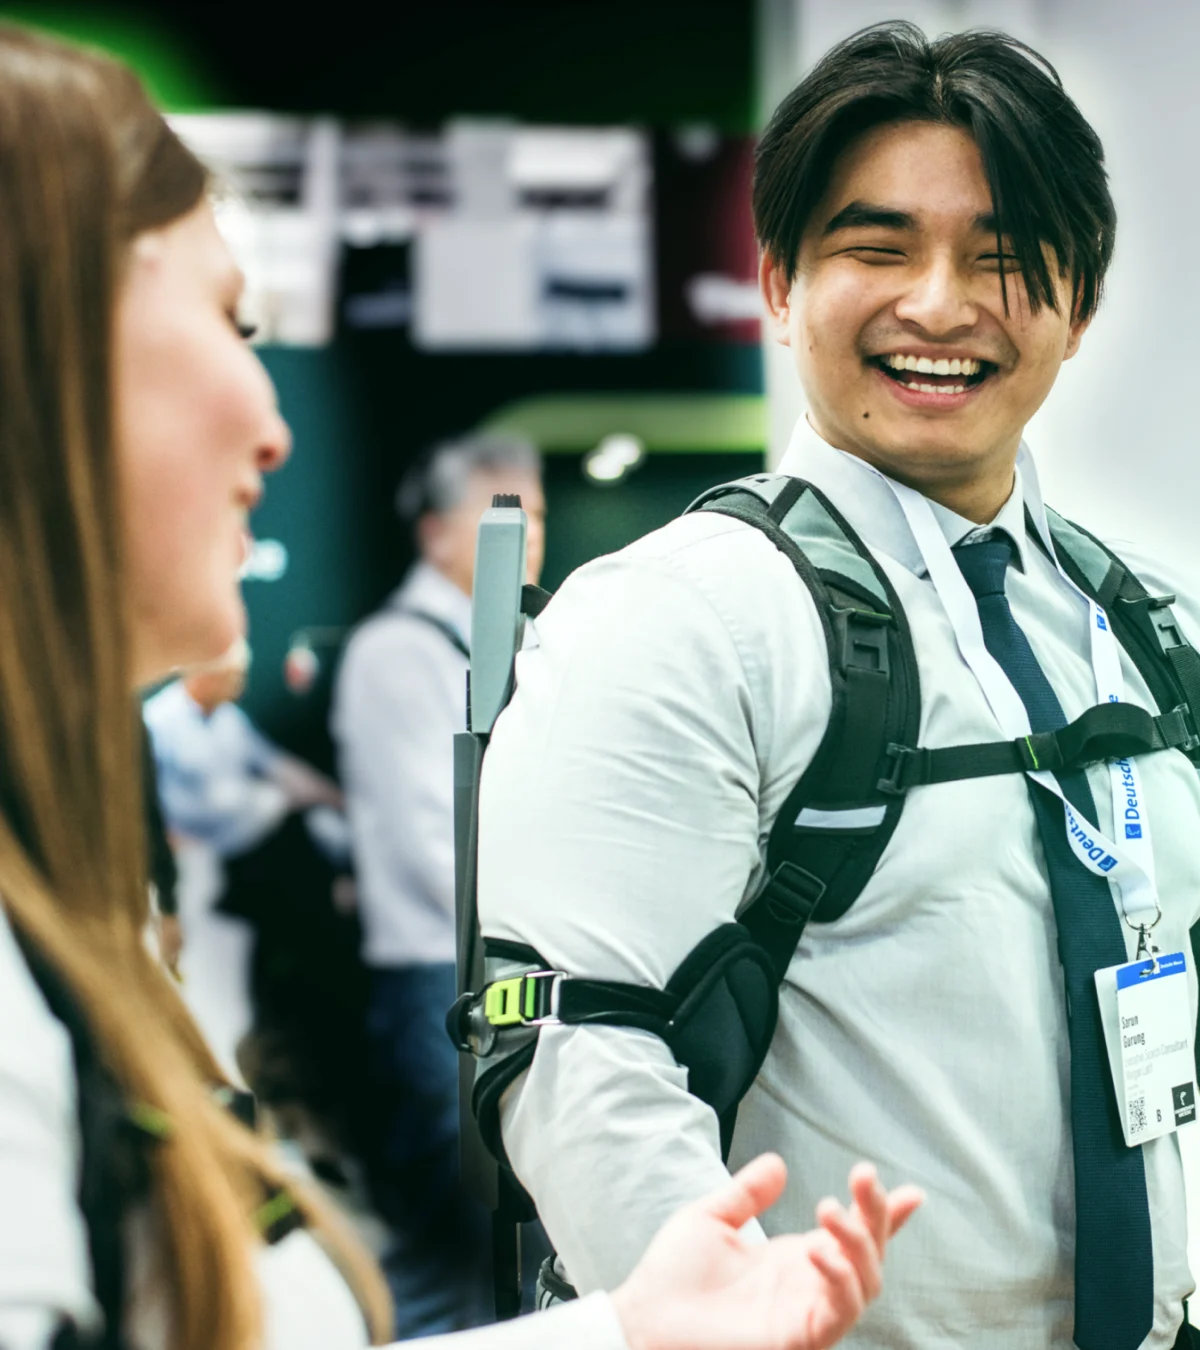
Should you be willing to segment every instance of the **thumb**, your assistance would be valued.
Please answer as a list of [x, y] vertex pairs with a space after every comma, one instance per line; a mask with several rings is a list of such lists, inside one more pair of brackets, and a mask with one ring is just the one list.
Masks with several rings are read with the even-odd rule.
[[782, 1194], [786, 1183], [787, 1169], [783, 1160], [778, 1154], [766, 1153], [758, 1157], [742, 1168], [724, 1185], [699, 1202], [700, 1210], [733, 1227], [738, 1228], [770, 1207]]

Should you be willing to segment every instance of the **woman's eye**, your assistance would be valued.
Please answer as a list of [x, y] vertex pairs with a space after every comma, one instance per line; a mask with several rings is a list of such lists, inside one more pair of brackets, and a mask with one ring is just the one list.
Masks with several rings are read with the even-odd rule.
[[258, 325], [239, 322], [235, 320], [235, 327], [240, 337], [247, 342], [253, 339], [258, 331]]

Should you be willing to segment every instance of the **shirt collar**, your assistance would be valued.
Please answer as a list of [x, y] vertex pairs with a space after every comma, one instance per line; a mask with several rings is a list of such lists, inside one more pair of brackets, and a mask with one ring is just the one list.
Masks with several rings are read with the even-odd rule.
[[471, 627], [471, 598], [463, 593], [457, 586], [429, 563], [417, 560], [398, 589], [394, 592], [390, 603], [394, 609], [423, 611], [450, 624], [464, 640], [468, 640]]
[[[883, 476], [858, 457], [834, 448], [825, 441], [802, 416], [796, 424], [789, 446], [778, 467], [780, 472], [807, 480], [825, 493], [871, 550], [889, 555], [919, 577], [926, 574], [925, 564], [900, 506]], [[1020, 470], [1015, 473], [1013, 490], [1005, 504], [990, 523], [982, 527], [934, 501], [929, 504], [951, 548], [975, 532], [1005, 531], [1015, 544], [1014, 564], [1025, 571], [1028, 540], [1025, 517], [1025, 497]]]

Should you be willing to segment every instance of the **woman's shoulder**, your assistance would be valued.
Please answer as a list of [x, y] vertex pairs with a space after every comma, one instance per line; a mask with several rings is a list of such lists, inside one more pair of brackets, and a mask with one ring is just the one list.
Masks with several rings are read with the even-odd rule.
[[70, 1038], [63, 1024], [53, 1015], [20, 949], [4, 910], [0, 905], [0, 1344], [6, 1343], [5, 1313], [23, 1316], [23, 1311], [34, 1306], [86, 1325], [95, 1318], [85, 1226], [75, 1198], [81, 1164], [74, 1061]]
[[76, 1114], [74, 1066], [70, 1037], [64, 1025], [55, 1017], [21, 950], [4, 907], [0, 904], [0, 1130], [12, 1095], [38, 1101], [52, 1111], [58, 1125], [74, 1130]]

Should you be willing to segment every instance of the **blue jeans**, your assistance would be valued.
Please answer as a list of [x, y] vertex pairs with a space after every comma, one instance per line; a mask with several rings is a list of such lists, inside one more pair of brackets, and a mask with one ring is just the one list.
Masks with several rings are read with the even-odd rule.
[[444, 1018], [457, 993], [452, 963], [372, 970], [366, 1028], [372, 1126], [367, 1171], [372, 1200], [388, 1226], [393, 1243], [382, 1262], [395, 1305], [395, 1339], [404, 1340], [453, 1332], [495, 1320], [490, 1262], [490, 1220], [484, 1205], [461, 1186], [458, 1154], [458, 1056], [445, 1031]]

